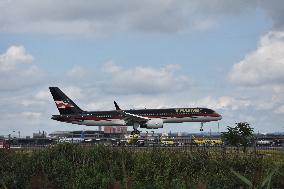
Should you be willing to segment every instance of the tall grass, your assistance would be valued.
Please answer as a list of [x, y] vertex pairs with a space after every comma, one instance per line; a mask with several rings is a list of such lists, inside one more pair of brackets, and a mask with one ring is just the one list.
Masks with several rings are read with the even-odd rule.
[[194, 151], [190, 153], [188, 150], [180, 150], [153, 148], [142, 150], [138, 150], [126, 148], [112, 148], [101, 146], [84, 147], [76, 144], [63, 144], [44, 150], [28, 153], [24, 151], [19, 152], [7, 151], [0, 151], [0, 188], [109, 188], [115, 187], [122, 188], [196, 188], [200, 183], [208, 188], [235, 188], [246, 187], [257, 188], [257, 186], [268, 186], [271, 188], [284, 188], [284, 156], [278, 160], [260, 157], [253, 155], [218, 154], [211, 155], [205, 151]]

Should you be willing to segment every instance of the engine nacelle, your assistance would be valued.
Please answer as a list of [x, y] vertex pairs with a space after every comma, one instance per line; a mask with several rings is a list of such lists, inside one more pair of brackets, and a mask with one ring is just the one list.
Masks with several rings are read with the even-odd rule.
[[158, 118], [153, 118], [155, 119], [151, 119], [149, 120], [144, 124], [140, 126], [141, 128], [154, 129], [163, 128], [163, 120]]

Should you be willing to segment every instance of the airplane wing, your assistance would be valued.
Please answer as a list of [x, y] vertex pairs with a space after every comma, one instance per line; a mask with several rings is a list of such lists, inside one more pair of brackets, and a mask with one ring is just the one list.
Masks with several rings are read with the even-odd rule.
[[115, 106], [117, 111], [118, 112], [124, 117], [123, 119], [128, 123], [136, 123], [146, 122], [150, 119], [149, 118], [141, 116], [134, 114], [132, 114], [128, 112], [126, 112], [120, 109], [117, 103], [114, 101]]

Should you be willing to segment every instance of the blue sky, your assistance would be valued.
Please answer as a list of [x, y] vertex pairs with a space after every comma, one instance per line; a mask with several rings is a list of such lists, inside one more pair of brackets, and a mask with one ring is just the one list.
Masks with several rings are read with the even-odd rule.
[[[0, 2], [0, 103], [2, 107], [0, 119], [2, 123], [0, 127], [0, 134], [9, 134], [13, 130], [19, 130], [24, 134], [29, 135], [34, 131], [43, 130], [47, 131], [77, 129], [95, 129], [55, 122], [49, 117], [57, 112], [48, 90], [48, 86], [59, 86], [83, 108], [95, 110], [104, 109], [113, 109], [112, 101], [116, 99], [124, 108], [198, 106], [214, 108], [224, 116], [220, 123], [221, 129], [240, 121], [246, 121], [252, 124], [256, 131], [265, 132], [283, 131], [284, 97], [284, 73], [284, 57], [283, 22], [284, 18], [283, 3], [276, 0], [269, 3], [263, 0], [243, 1], [208, 0], [200, 1], [193, 0], [187, 1], [124, 1], [119, 3], [115, 1], [101, 1], [69, 2], [48, 0], [40, 2], [33, 0], [8, 0]], [[186, 123], [167, 125], [162, 131], [175, 131], [198, 132], [200, 124]], [[208, 123], [206, 129], [216, 131], [216, 123]]]

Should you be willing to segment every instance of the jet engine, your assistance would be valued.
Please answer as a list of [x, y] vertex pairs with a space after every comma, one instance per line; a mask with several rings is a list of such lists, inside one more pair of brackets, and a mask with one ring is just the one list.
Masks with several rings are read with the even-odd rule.
[[158, 118], [154, 119], [151, 119], [149, 120], [145, 123], [140, 126], [141, 128], [154, 129], [163, 128], [163, 120]]

